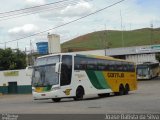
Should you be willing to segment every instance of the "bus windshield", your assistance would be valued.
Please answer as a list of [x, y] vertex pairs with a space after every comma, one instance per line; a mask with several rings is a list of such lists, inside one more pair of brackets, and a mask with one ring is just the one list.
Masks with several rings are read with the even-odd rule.
[[33, 72], [32, 81], [32, 85], [38, 87], [42, 86], [41, 87], [52, 85], [55, 85], [59, 83], [58, 78], [58, 73], [55, 72], [55, 65], [49, 65], [47, 66], [43, 66], [35, 67]]
[[139, 66], [137, 70], [137, 74], [141, 76], [145, 76], [149, 74], [149, 68], [148, 67], [140, 66]]
[[[36, 65], [33, 70], [32, 81], [32, 86], [37, 87], [42, 87], [55, 85], [59, 84], [58, 73], [55, 72], [55, 65], [58, 61], [59, 63], [59, 56], [53, 56], [55, 57], [51, 57], [42, 59], [43, 58], [36, 60], [38, 61], [36, 62], [40, 64], [37, 64]], [[46, 64], [41, 64], [44, 63]]]

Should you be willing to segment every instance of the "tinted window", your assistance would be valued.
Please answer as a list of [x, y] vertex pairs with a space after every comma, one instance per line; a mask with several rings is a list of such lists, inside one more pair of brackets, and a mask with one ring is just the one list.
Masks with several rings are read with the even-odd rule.
[[89, 69], [92, 70], [97, 70], [97, 60], [93, 58], [84, 58], [86, 59], [87, 67], [88, 71]]
[[63, 56], [62, 57], [61, 72], [61, 83], [60, 81], [61, 86], [68, 85], [71, 83], [72, 69], [72, 56], [66, 55], [65, 55]]
[[135, 71], [134, 65], [135, 64], [121, 61], [106, 60], [102, 59], [89, 58], [85, 57], [75, 57], [75, 70], [93, 70], [102, 71], [106, 70], [113, 71], [124, 71], [128, 72], [131, 71]]
[[82, 70], [86, 69], [87, 62], [85, 58], [81, 57], [75, 57], [75, 69], [78, 70]]

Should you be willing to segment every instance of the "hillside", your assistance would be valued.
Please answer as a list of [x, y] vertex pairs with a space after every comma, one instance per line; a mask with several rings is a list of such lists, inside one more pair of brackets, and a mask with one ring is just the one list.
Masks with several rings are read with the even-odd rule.
[[160, 44], [160, 28], [151, 29], [149, 28], [142, 28], [144, 29], [140, 29], [129, 31], [123, 31], [123, 36], [124, 46], [122, 43], [122, 32], [120, 31], [111, 30], [103, 31], [99, 31], [91, 33], [85, 34], [87, 35], [80, 36], [64, 43], [62, 45], [62, 50], [65, 51], [76, 51], [96, 49], [102, 49], [106, 47], [107, 48], [115, 48], [125, 46], [123, 47], [136, 46], [145, 45], [156, 44]]

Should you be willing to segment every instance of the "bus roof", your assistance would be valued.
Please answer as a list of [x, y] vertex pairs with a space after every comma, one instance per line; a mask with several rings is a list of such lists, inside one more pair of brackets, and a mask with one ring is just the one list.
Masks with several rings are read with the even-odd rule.
[[92, 58], [96, 58], [103, 59], [110, 60], [123, 61], [121, 62], [125, 61], [123, 62], [135, 63], [133, 62], [121, 59], [113, 58], [115, 57], [106, 56], [92, 55], [88, 54], [88, 55], [81, 54], [71, 53], [58, 53], [56, 54], [51, 54], [39, 57], [37, 58], [44, 58], [58, 55], [70, 55], [84, 57]]
[[87, 55], [77, 54], [75, 55], [83, 57], [96, 58], [108, 60], [113, 60], [121, 61], [124, 62], [122, 61], [127, 62], [133, 63], [133, 62], [121, 59], [113, 58], [115, 57], [106, 56], [92, 55]]

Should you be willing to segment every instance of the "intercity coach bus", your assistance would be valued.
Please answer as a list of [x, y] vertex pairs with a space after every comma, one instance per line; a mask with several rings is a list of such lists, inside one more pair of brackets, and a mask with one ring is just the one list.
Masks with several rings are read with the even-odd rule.
[[32, 91], [34, 100], [47, 99], [51, 99], [55, 102], [59, 102], [63, 98], [74, 98], [75, 100], [79, 100], [83, 99], [83, 95], [96, 94], [100, 96], [106, 96], [111, 93], [115, 93], [117, 95], [123, 95], [128, 94], [129, 91], [136, 90], [137, 86], [136, 71], [134, 63], [127, 61], [105, 56], [83, 55], [71, 53], [62, 53], [58, 54], [48, 55], [42, 57], [38, 57], [33, 68], [32, 81]]
[[140, 64], [137, 65], [137, 79], [141, 80], [144, 79], [148, 79], [148, 80], [159, 76], [160, 69], [159, 68], [159, 63], [147, 62]]

